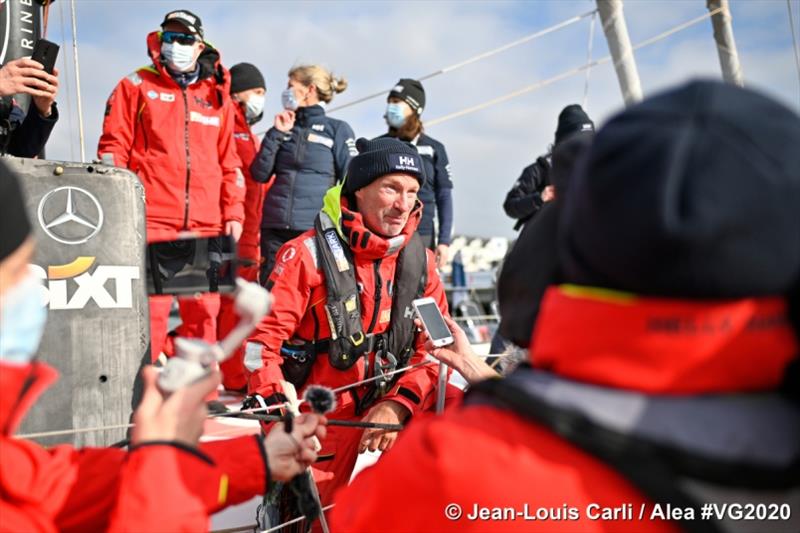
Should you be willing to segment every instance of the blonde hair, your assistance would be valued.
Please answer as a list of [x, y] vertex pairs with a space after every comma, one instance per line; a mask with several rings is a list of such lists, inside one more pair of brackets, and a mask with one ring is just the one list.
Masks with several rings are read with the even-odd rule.
[[334, 77], [332, 73], [323, 67], [316, 65], [300, 65], [292, 68], [288, 74], [289, 77], [296, 80], [306, 86], [314, 85], [318, 96], [321, 101], [328, 103], [333, 99], [334, 94], [343, 92], [347, 88], [348, 84], [345, 78], [341, 77]]

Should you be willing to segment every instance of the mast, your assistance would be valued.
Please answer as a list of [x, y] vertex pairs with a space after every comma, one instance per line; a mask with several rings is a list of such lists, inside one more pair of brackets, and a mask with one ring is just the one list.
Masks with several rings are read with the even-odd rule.
[[642, 90], [633, 52], [623, 12], [623, 0], [596, 0], [599, 14], [617, 75], [625, 104], [630, 105], [642, 100]]
[[707, 0], [707, 9], [711, 12], [718, 10], [712, 17], [713, 34], [716, 42], [719, 59], [722, 72], [723, 81], [742, 87], [744, 85], [742, 71], [734, 38], [731, 22], [732, 18], [730, 13], [728, 0]]

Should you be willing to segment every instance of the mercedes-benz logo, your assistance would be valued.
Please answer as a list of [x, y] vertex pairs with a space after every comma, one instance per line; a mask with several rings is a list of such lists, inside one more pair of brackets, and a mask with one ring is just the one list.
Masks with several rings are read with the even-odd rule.
[[99, 232], [102, 226], [104, 214], [100, 204], [95, 196], [82, 188], [71, 186], [62, 186], [51, 191], [42, 197], [38, 207], [38, 220], [45, 233], [54, 240], [63, 244], [74, 245], [85, 243]]

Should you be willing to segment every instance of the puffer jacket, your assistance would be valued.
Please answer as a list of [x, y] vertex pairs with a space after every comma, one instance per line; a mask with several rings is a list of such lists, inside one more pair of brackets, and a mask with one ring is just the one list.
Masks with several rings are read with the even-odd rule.
[[251, 167], [252, 178], [260, 182], [267, 182], [275, 174], [274, 181], [263, 205], [262, 228], [286, 229], [304, 231], [312, 227], [316, 216], [322, 206], [323, 196], [330, 187], [343, 181], [351, 157], [357, 154], [353, 130], [346, 122], [327, 117], [321, 105], [298, 108], [296, 112], [295, 124], [290, 132], [285, 133], [273, 127], [265, 134], [259, 153]]

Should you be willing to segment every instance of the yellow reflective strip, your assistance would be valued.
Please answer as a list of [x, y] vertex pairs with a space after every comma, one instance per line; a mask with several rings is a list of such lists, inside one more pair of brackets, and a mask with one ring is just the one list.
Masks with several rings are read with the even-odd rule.
[[636, 294], [620, 291], [605, 288], [584, 286], [572, 284], [563, 284], [558, 287], [564, 295], [576, 298], [583, 298], [616, 303], [634, 303], [637, 298]]
[[140, 68], [136, 70], [143, 70], [148, 71], [157, 75], [159, 75], [160, 74], [158, 70], [152, 65], [148, 65], [146, 66], [140, 67]]
[[220, 481], [219, 489], [218, 494], [218, 502], [221, 506], [226, 503], [227, 499], [229, 484], [229, 479], [226, 474], [222, 474]]

